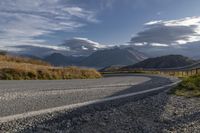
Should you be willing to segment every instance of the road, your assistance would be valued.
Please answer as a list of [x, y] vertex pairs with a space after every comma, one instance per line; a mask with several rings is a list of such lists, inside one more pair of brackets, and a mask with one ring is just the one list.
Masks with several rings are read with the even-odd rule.
[[52, 108], [67, 107], [67, 105], [79, 104], [82, 103], [99, 99], [110, 98], [115, 97], [119, 97], [122, 95], [144, 91], [157, 87], [172, 83], [172, 81], [167, 78], [161, 77], [152, 76], [132, 75], [118, 75], [116, 76], [110, 76], [100, 79], [71, 80], [58, 80], [46, 81], [42, 80], [38, 81], [0, 81], [0, 120], [6, 118], [12, 118], [12, 116], [28, 113], [30, 114], [35, 111], [40, 112], [44, 111], [44, 110], [48, 111], [52, 109]]

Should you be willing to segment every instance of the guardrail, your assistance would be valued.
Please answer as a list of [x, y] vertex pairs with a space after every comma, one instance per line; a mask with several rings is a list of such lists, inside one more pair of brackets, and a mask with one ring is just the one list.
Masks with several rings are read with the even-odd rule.
[[124, 68], [122, 69], [111, 71], [100, 72], [103, 74], [114, 73], [144, 73], [155, 74], [166, 75], [178, 77], [186, 77], [198, 74], [200, 74], [200, 62], [190, 65], [182, 67], [170, 68], [155, 69], [139, 68], [132, 68], [124, 69]]
[[121, 73], [139, 73], [154, 74], [165, 75], [177, 77], [186, 77], [198, 74], [200, 74], [200, 68], [194, 68], [190, 69], [176, 69], [178, 70], [174, 69], [139, 69], [125, 70], [117, 71], [105, 72], [101, 72], [102, 74], [106, 74]]
[[155, 70], [157, 69], [151, 70], [143, 69], [142, 71], [146, 72], [147, 73], [153, 73], [162, 75], [166, 75], [180, 77], [186, 77], [195, 75], [200, 74], [200, 68], [196, 68], [192, 69], [182, 69], [184, 70], [179, 69], [175, 70], [177, 69], [163, 69], [163, 70], [161, 69], [157, 70], [159, 69]]

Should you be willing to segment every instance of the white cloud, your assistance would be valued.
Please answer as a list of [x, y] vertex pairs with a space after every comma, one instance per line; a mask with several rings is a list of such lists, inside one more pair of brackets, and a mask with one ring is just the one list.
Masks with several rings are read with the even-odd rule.
[[152, 46], [157, 46], [160, 47], [158, 46], [163, 47], [167, 47], [169, 45], [166, 44], [154, 43], [149, 44]]
[[162, 22], [162, 20], [154, 20], [156, 21], [151, 21], [144, 24], [146, 25], [152, 25], [157, 24]]
[[146, 29], [143, 31], [138, 33], [137, 36], [133, 37], [131, 40], [131, 42], [136, 44], [137, 46], [137, 43], [143, 44], [143, 42], [145, 42], [152, 46], [157, 46], [158, 43], [160, 47], [161, 46], [180, 45], [200, 41], [200, 17], [194, 16], [196, 17], [188, 17], [180, 19], [174, 20], [165, 21], [163, 20], [156, 20], [145, 23]]
[[67, 7], [63, 9], [65, 11], [69, 13], [70, 15], [85, 19], [91, 22], [98, 22], [98, 21], [95, 17], [93, 12], [92, 11], [88, 11], [81, 9], [83, 8], [77, 7]]
[[[74, 30], [85, 25], [84, 21], [87, 22], [99, 22], [95, 17], [96, 13], [82, 8], [78, 6], [66, 4], [61, 0], [1, 0], [0, 3], [0, 42], [1, 48], [19, 45], [37, 45], [44, 46], [48, 45], [45, 39], [41, 39], [42, 36], [45, 36], [56, 32], [61, 31], [69, 32]], [[53, 45], [48, 47], [54, 47]]]
[[103, 45], [99, 43], [88, 39], [88, 38], [74, 37], [75, 38], [73, 39], [82, 40], [91, 44], [95, 47], [98, 48], [106, 48], [108, 46], [104, 45]]

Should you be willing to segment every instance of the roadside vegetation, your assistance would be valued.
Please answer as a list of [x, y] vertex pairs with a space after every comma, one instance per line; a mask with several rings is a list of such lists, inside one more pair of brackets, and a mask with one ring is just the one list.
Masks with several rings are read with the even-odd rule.
[[172, 89], [170, 93], [173, 94], [180, 96], [193, 97], [200, 97], [200, 75], [193, 75], [195, 76], [188, 77], [183, 79], [183, 80], [179, 85]]
[[50, 66], [50, 64], [46, 62], [40, 60], [32, 59], [24, 57], [12, 56], [8, 55], [4, 55], [0, 54], [0, 60], [1, 62], [5, 62], [20, 63], [28, 63], [36, 65]]
[[83, 69], [76, 67], [65, 67], [67, 68], [59, 67], [55, 67], [43, 61], [27, 58], [11, 56], [7, 55], [0, 55], [0, 80], [33, 80], [31, 79], [38, 80], [45, 80], [64, 79], [79, 79], [96, 78], [100, 78], [101, 76], [101, 74], [96, 71], [97, 70], [91, 69]]

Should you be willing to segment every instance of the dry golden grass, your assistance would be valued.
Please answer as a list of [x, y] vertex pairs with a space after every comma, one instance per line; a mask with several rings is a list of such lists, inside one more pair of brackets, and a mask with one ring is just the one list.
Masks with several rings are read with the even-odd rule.
[[2, 61], [19, 63], [28, 63], [37, 65], [50, 66], [50, 64], [46, 62], [39, 60], [33, 59], [22, 57], [14, 56], [4, 55], [0, 55], [0, 59], [1, 63]]
[[49, 69], [54, 68], [52, 66], [38, 65], [37, 64], [23, 63], [12, 62], [4, 61], [0, 61], [0, 69], [5, 68], [21, 69], [26, 70], [30, 70], [35, 69], [33, 70], [38, 69]]
[[97, 70], [91, 69], [81, 69], [77, 67], [68, 67], [66, 68], [54, 67], [42, 61], [34, 60], [27, 58], [16, 57], [8, 56], [0, 56], [0, 79], [5, 80], [21, 80], [40, 79], [51, 79], [49, 80], [58, 79], [76, 79], [95, 78], [100, 78], [101, 76], [101, 74], [96, 71]]

